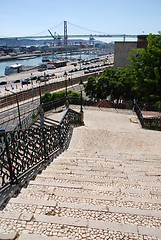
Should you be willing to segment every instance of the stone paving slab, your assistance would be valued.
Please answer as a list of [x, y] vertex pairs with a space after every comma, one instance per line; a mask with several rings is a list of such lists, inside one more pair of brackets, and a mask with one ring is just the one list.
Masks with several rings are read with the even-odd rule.
[[95, 199], [110, 201], [115, 201], [116, 199], [117, 198], [113, 196], [99, 195], [90, 194], [80, 193], [75, 193], [73, 194], [72, 192], [68, 192], [57, 190], [54, 191], [55, 195], [57, 195], [65, 197], [72, 197], [86, 199], [90, 199], [97, 200]]
[[87, 227], [88, 225], [88, 220], [84, 219], [73, 218], [65, 217], [50, 216], [35, 214], [35, 220], [39, 222], [44, 222], [51, 223], [55, 222], [53, 223], [58, 224], [68, 225], [80, 227]]
[[60, 202], [58, 205], [59, 207], [64, 208], [64, 207], [66, 208], [79, 209], [87, 211], [94, 211], [105, 212], [109, 212], [108, 206], [91, 205], [85, 204], [80, 204], [64, 202]]
[[42, 199], [38, 201], [36, 201], [32, 199], [25, 199], [17, 198], [13, 198], [8, 202], [13, 203], [19, 204], [32, 205], [47, 206], [54, 206], [52, 207], [56, 206], [56, 202], [52, 200], [48, 201], [50, 200], [42, 200]]
[[38, 185], [43, 186], [50, 186], [55, 187], [70, 188], [81, 189], [85, 188], [83, 186], [83, 184], [71, 184], [67, 183], [53, 182], [47, 182], [43, 181], [43, 182], [36, 180], [37, 181], [32, 181], [31, 180], [30, 185], [33, 185], [40, 186]]
[[114, 223], [102, 221], [89, 220], [89, 225], [87, 226], [91, 228], [102, 229], [107, 229], [111, 231], [115, 231], [126, 232], [131, 233], [138, 234], [137, 227], [137, 226], [130, 224], [126, 224], [118, 223], [112, 222]]
[[77, 169], [71, 169], [71, 167], [69, 171], [69, 169], [46, 169], [46, 172], [45, 170], [44, 174], [59, 173], [63, 173], [68, 174], [72, 173], [80, 175], [100, 175], [101, 172], [101, 176], [106, 176], [108, 173], [108, 175], [113, 173], [114, 174], [118, 174], [116, 175], [121, 176], [126, 173], [123, 172], [123, 170], [110, 168], [106, 169], [108, 168], [98, 168], [98, 170], [95, 166], [95, 168], [91, 168], [87, 171], [82, 165], [82, 167], [81, 171], [77, 166]]
[[0, 240], [14, 240], [16, 238], [17, 234], [17, 232], [15, 231], [11, 231], [13, 232], [5, 233], [0, 232]]
[[[87, 183], [83, 182], [83, 180], [81, 184], [74, 184], [76, 183], [71, 184], [67, 182], [67, 183], [51, 182], [47, 182], [43, 181], [43, 182], [36, 180], [38, 181], [32, 181], [31, 180], [30, 185], [43, 186], [50, 186], [63, 188], [67, 188], [82, 189], [92, 190], [105, 191], [109, 192], [109, 191], [113, 192], [117, 192], [121, 191], [120, 188], [116, 187], [104, 186], [97, 186], [86, 184]], [[148, 190], [147, 192], [149, 192]]]
[[120, 190], [122, 193], [130, 193], [144, 195], [150, 195], [150, 190], [144, 190], [146, 189], [142, 190], [135, 188], [131, 189], [133, 188], [125, 188], [121, 187]]
[[21, 213], [17, 211], [11, 211], [13, 212], [6, 211], [8, 212], [0, 212], [0, 218], [11, 219], [16, 219], [16, 220], [20, 218]]
[[[91, 176], [98, 176], [99, 178], [100, 174], [99, 172], [94, 173], [96, 172], [93, 172], [78, 171], [66, 170], [55, 170], [53, 171], [49, 171], [51, 172], [47, 171], [43, 172], [42, 176], [46, 176], [47, 175], [53, 177], [54, 175], [61, 174], [71, 175], [72, 174], [77, 174], [79, 176], [86, 176], [91, 177], [89, 176], [93, 177]], [[107, 173], [101, 173], [102, 178], [103, 177], [106, 177], [107, 175]]]
[[118, 197], [118, 199], [121, 203], [122, 201], [125, 202], [126, 201], [138, 203], [148, 203], [161, 204], [161, 200], [159, 199], [154, 199], [143, 197], [145, 198], [141, 197], [126, 197], [128, 196], [124, 197], [120, 196], [122, 197]]
[[[82, 178], [79, 176], [72, 176], [62, 175], [58, 175], [54, 174], [53, 177], [48, 175], [44, 175], [46, 176], [42, 175], [38, 176], [38, 179], [41, 178], [45, 180], [46, 179], [52, 179], [52, 178], [60, 180], [71, 180], [80, 182], [84, 181], [82, 182], [96, 182], [96, 179], [82, 177]], [[100, 179], [97, 178], [97, 182], [100, 183], [108, 183], [106, 182], [110, 183], [111, 181], [112, 184], [112, 179], [110, 182], [109, 178], [108, 180]], [[136, 182], [135, 183], [136, 185]]]
[[139, 234], [147, 236], [156, 237], [159, 239], [161, 239], [161, 229], [149, 227], [138, 226], [138, 230]]
[[125, 184], [130, 185], [135, 187], [136, 186], [151, 187], [156, 187], [161, 188], [160, 182], [154, 182], [156, 183], [152, 182], [148, 183], [148, 182], [139, 181], [139, 177], [137, 181], [131, 180], [127, 181], [129, 180], [123, 180], [121, 179], [117, 180], [113, 179], [112, 182], [115, 183]]
[[120, 207], [114, 206], [108, 206], [109, 212], [114, 213], [132, 214], [133, 215], [148, 216], [156, 217], [157, 218], [161, 218], [161, 211], [149, 210], [145, 210], [133, 208]]
[[54, 236], [48, 236], [36, 234], [32, 234], [22, 233], [18, 239], [16, 240], [68, 240], [68, 239], [63, 237], [63, 239], [61, 236], [61, 238]]

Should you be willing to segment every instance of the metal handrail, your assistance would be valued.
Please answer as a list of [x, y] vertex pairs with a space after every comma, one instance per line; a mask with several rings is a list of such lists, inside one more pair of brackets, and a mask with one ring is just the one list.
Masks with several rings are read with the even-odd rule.
[[140, 108], [138, 104], [136, 102], [134, 106], [134, 111], [135, 111], [137, 115], [139, 120], [142, 127], [143, 129], [144, 127], [144, 119]]
[[48, 164], [49, 162], [53, 160], [54, 154], [59, 154], [65, 147], [65, 143], [69, 136], [69, 132], [71, 125], [76, 124], [81, 124], [81, 118], [80, 113], [74, 111], [68, 108], [65, 113], [58, 125], [54, 120], [47, 118], [46, 120], [44, 117], [44, 124], [42, 128], [41, 124], [39, 120], [27, 129], [21, 129], [10, 132], [0, 131], [0, 193], [8, 186], [15, 184], [19, 184], [24, 181], [25, 176], [29, 176], [28, 175], [30, 171], [30, 178], [36, 169], [39, 169], [39, 166]]

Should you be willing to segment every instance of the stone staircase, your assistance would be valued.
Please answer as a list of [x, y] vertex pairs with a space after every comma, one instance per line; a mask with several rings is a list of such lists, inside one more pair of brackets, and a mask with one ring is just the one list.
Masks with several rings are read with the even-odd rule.
[[[89, 240], [94, 239], [98, 240], [107, 239], [161, 239], [161, 182], [160, 175], [161, 157], [160, 150], [154, 151], [158, 146], [158, 141], [152, 145], [153, 134], [160, 142], [161, 138], [159, 133], [143, 130], [137, 125], [130, 122], [130, 118], [132, 114], [95, 111], [95, 119], [93, 119], [93, 110], [91, 111], [85, 111], [85, 119], [86, 125], [75, 129], [73, 135], [71, 143], [68, 150], [64, 152], [24, 188], [22, 188], [20, 193], [12, 198], [1, 208], [0, 215], [0, 239], [37, 240], [56, 240], [60, 239]], [[114, 117], [113, 123], [120, 119], [125, 120], [125, 130], [123, 125], [111, 128], [112, 122], [106, 125], [106, 122]], [[122, 149], [119, 147], [124, 133], [126, 133], [127, 142], [122, 144]], [[101, 118], [101, 113], [105, 122], [97, 126], [93, 125], [93, 121], [98, 123]], [[118, 143], [113, 143], [115, 150], [109, 148], [115, 135]], [[136, 138], [138, 144], [142, 139], [142, 145], [136, 145]], [[108, 140], [100, 143], [99, 138]], [[95, 140], [92, 145], [93, 137]], [[139, 149], [133, 152], [133, 149]]]

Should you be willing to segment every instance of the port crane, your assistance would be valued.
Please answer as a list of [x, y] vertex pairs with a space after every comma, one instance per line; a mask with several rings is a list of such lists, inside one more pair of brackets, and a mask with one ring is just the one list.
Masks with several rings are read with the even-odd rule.
[[[53, 42], [53, 46], [54, 48], [54, 40], [56, 39], [56, 35], [55, 37], [49, 29], [48, 31], [53, 38], [54, 39]], [[53, 47], [52, 50], [52, 62], [54, 62], [54, 49]]]
[[[58, 40], [58, 46], [60, 46], [60, 42], [61, 38], [59, 35], [57, 37], [55, 32], [54, 36], [50, 30], [48, 30], [48, 31], [53, 39], [53, 48], [54, 46], [54, 40]], [[52, 50], [52, 62], [54, 62], [54, 47]]]

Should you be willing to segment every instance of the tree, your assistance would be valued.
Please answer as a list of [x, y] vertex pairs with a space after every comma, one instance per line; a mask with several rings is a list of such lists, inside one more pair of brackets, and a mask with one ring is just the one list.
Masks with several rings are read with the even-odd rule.
[[90, 98], [94, 98], [98, 95], [96, 93], [97, 87], [96, 78], [91, 76], [89, 77], [88, 78], [88, 82], [84, 85], [84, 89], [86, 93], [86, 95], [90, 97]]
[[147, 103], [152, 102], [156, 102], [160, 100], [161, 100], [161, 35], [154, 35], [150, 34], [147, 39], [148, 43], [147, 48], [145, 49], [141, 49], [135, 50], [135, 54], [131, 54], [130, 59], [130, 60], [132, 64], [131, 69], [131, 73], [133, 76], [133, 89], [137, 95], [138, 99], [142, 100]]
[[133, 82], [133, 78], [131, 72], [131, 68], [127, 66], [126, 68], [118, 68], [115, 74], [116, 78], [116, 81], [114, 87], [114, 95], [117, 100], [122, 96], [124, 100], [132, 100], [134, 99]]
[[[112, 98], [113, 99], [117, 99], [117, 103], [119, 100], [121, 95], [122, 96], [129, 96], [130, 90], [129, 92], [130, 85], [127, 80], [128, 70], [124, 69], [121, 69], [117, 70], [113, 67], [110, 68], [106, 68], [103, 72], [99, 78], [89, 77], [88, 80], [87, 85], [86, 83], [85, 88], [86, 94], [91, 98], [95, 97], [93, 98], [106, 99], [110, 94]], [[125, 93], [126, 89], [128, 92], [128, 94]]]
[[88, 97], [93, 98], [106, 99], [107, 97], [111, 92], [110, 82], [113, 77], [114, 77], [115, 69], [113, 68], [108, 68], [104, 70], [104, 71], [99, 78], [91, 77], [88, 78], [88, 82], [85, 85], [85, 91]]

